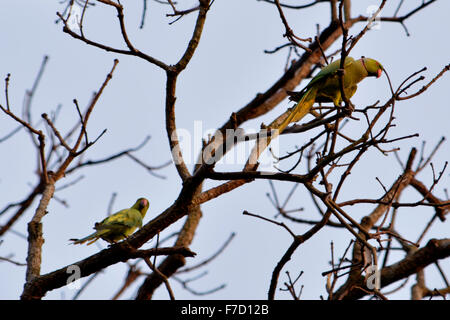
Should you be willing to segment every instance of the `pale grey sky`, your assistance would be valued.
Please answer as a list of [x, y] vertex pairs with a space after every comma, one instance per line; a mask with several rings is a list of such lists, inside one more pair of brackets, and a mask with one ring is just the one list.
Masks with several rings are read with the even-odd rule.
[[[107, 133], [85, 155], [86, 159], [99, 159], [139, 144], [149, 134], [152, 140], [135, 155], [150, 165], [159, 165], [171, 159], [164, 124], [164, 103], [165, 73], [156, 67], [136, 58], [106, 52], [80, 42], [63, 33], [61, 23], [55, 25], [56, 13], [66, 7], [58, 1], [4, 0], [0, 3], [0, 77], [11, 73], [9, 92], [11, 108], [20, 115], [25, 91], [31, 87], [44, 55], [50, 57], [33, 102], [33, 115], [36, 122], [42, 113], [49, 113], [62, 103], [62, 108], [56, 126], [66, 129], [79, 119], [72, 101], [76, 97], [82, 107], [86, 105], [93, 92], [98, 89], [116, 58], [121, 61], [93, 113], [87, 129], [92, 139], [107, 128]], [[257, 0], [216, 0], [209, 13], [199, 47], [189, 66], [178, 80], [176, 112], [177, 127], [193, 132], [196, 121], [201, 121], [203, 133], [222, 125], [230, 115], [272, 84], [283, 72], [287, 50], [270, 56], [262, 52], [285, 43], [283, 26], [274, 6]], [[208, 271], [207, 275], [191, 284], [193, 289], [203, 292], [226, 283], [226, 288], [208, 296], [194, 296], [172, 279], [171, 283], [177, 299], [266, 299], [272, 270], [291, 242], [290, 235], [284, 230], [266, 222], [242, 215], [244, 209], [273, 219], [276, 212], [265, 195], [270, 189], [267, 181], [257, 181], [209, 202], [202, 207], [204, 214], [191, 249], [197, 253], [196, 259], [188, 259], [189, 264], [201, 261], [215, 252], [234, 231], [236, 236], [225, 252], [207, 266], [188, 277]], [[114, 211], [128, 207], [139, 197], [144, 196], [151, 200], [145, 223], [171, 204], [180, 189], [180, 180], [173, 165], [159, 171], [166, 179], [155, 178], [129, 159], [124, 158], [103, 166], [87, 168], [60, 181], [62, 185], [84, 175], [79, 183], [56, 194], [58, 198], [68, 200], [68, 209], [56, 201], [51, 202], [48, 215], [43, 219], [45, 240], [43, 251], [42, 273], [49, 272], [98, 252], [98, 246], [68, 246], [68, 239], [90, 233], [94, 223], [105, 216], [111, 194], [117, 192]], [[427, 65], [425, 75], [429, 80], [449, 62], [450, 1], [439, 0], [405, 22], [411, 35], [407, 37], [401, 25], [382, 22], [379, 29], [368, 32], [351, 53], [355, 58], [364, 55], [379, 60], [388, 71], [394, 86], [398, 86], [405, 77]], [[396, 103], [396, 126], [390, 133], [398, 137], [419, 132], [421, 137], [398, 143], [401, 157], [406, 157], [412, 145], [420, 148], [422, 140], [426, 140], [428, 152], [443, 136], [449, 136], [449, 74], [416, 99]], [[176, 62], [185, 48], [195, 21], [195, 14], [187, 16], [172, 25], [167, 24], [174, 18], [166, 18], [171, 8], [150, 0], [144, 29], [139, 29], [142, 1], [123, 1], [130, 38], [139, 49], [170, 64]], [[286, 281], [284, 270], [294, 275], [302, 270], [303, 299], [319, 299], [320, 294], [326, 296], [326, 279], [319, 274], [328, 269], [330, 241], [334, 240], [336, 253], [342, 253], [351, 237], [347, 231], [325, 228], [298, 250], [282, 272], [279, 285]], [[36, 155], [28, 135], [23, 131], [1, 144], [0, 206], [23, 199], [37, 180], [34, 174]], [[384, 193], [375, 176], [389, 186], [402, 172], [392, 154], [388, 158], [372, 150], [353, 173], [350, 179], [353, 187], [343, 191], [342, 200], [354, 195], [376, 198]], [[118, 47], [123, 47], [115, 11], [100, 4], [87, 10], [83, 29], [87, 37]], [[325, 3], [301, 11], [285, 10], [286, 16], [296, 34], [306, 37], [315, 36], [317, 22], [323, 30], [329, 21], [329, 10]], [[105, 270], [79, 298], [84, 299], [110, 299], [122, 284], [127, 268], [124, 264], [117, 264]], [[21, 294], [26, 268], [0, 262], [1, 299], [17, 299]], [[363, 81], [352, 100], [355, 105], [368, 105], [379, 99], [384, 102], [390, 93], [385, 76]], [[433, 211], [421, 209], [399, 214], [400, 233], [406, 238], [415, 240]], [[27, 241], [8, 231], [0, 245], [0, 256], [14, 255], [13, 260], [25, 262]], [[289, 208], [305, 207], [304, 218], [316, 220], [318, 216], [305, 189], [298, 187]], [[261, 122], [268, 123], [292, 104], [286, 101], [263, 117], [245, 124], [243, 128], [257, 130]], [[427, 237], [448, 238], [449, 221], [435, 224]], [[368, 7], [379, 3], [375, 0], [353, 1], [353, 16], [365, 14]], [[64, 288], [47, 293], [45, 299], [71, 299], [76, 291]], [[450, 148], [446, 142], [433, 160], [439, 170], [449, 158]], [[26, 235], [26, 225], [37, 205], [36, 201], [30, 209], [12, 229]], [[300, 134], [284, 138], [282, 153], [308, 139]], [[18, 125], [5, 115], [0, 114], [0, 138]], [[426, 272], [430, 288], [443, 286], [435, 272]], [[436, 189], [437, 196], [445, 198], [443, 189], [449, 187], [448, 171]], [[358, 221], [366, 212], [367, 206], [359, 206], [348, 210]], [[293, 185], [288, 183], [274, 182], [283, 199]], [[381, 15], [390, 16], [395, 10], [397, 1], [389, 1]], [[125, 292], [123, 299], [133, 298], [142, 279]], [[422, 1], [406, 1], [399, 14], [407, 12]], [[430, 168], [419, 175], [428, 186], [433, 182]], [[410, 191], [401, 200], [416, 202], [418, 195]], [[180, 221], [162, 233], [161, 238], [180, 228]], [[162, 286], [154, 297], [162, 300], [169, 297]], [[217, 167], [222, 170], [236, 170], [242, 166], [225, 164]], [[294, 232], [305, 232], [305, 225], [291, 225]], [[276, 298], [289, 299], [288, 293], [277, 291]], [[350, 30], [354, 35], [364, 26], [361, 22]], [[409, 298], [409, 289], [392, 297]], [[179, 0], [180, 6], [189, 7], [194, 1]], [[449, 259], [441, 262], [445, 271], [450, 272]], [[0, 217], [0, 225], [10, 217], [10, 211]], [[338, 40], [329, 52], [341, 46]], [[4, 102], [2, 81], [0, 101]], [[193, 149], [191, 160], [198, 154]], [[216, 185], [208, 181], [205, 187]]]

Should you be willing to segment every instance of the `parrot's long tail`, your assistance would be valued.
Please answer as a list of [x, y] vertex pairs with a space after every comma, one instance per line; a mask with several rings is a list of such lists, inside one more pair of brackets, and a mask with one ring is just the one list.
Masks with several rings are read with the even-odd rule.
[[257, 164], [258, 159], [260, 155], [270, 143], [274, 139], [283, 132], [289, 123], [298, 121], [302, 118], [307, 114], [308, 114], [315, 100], [317, 92], [317, 87], [313, 87], [304, 92], [304, 93], [297, 104], [292, 108], [288, 110], [278, 117], [273, 121], [263, 130], [266, 130], [266, 128], [270, 128], [270, 135], [267, 136], [263, 135], [266, 138], [258, 139], [252, 150], [247, 162], [246, 165], [251, 164]]
[[87, 241], [92, 240], [86, 245], [89, 245], [93, 243], [99, 239], [99, 236], [97, 232], [95, 232], [83, 238], [79, 239], [70, 239], [68, 240], [73, 241], [73, 244], [82, 244], [86, 242]]
[[289, 124], [290, 123], [297, 122], [301, 119], [308, 114], [315, 100], [318, 88], [314, 86], [307, 90], [303, 95], [287, 117], [278, 127], [272, 129], [278, 129], [280, 135]]

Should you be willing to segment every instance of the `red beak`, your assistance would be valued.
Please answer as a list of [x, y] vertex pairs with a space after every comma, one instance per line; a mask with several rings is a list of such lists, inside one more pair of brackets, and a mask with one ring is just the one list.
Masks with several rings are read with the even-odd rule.
[[378, 69], [377, 72], [377, 78], [381, 77], [382, 73], [382, 69]]
[[148, 201], [144, 199], [142, 201], [141, 199], [140, 206], [144, 207], [148, 205]]

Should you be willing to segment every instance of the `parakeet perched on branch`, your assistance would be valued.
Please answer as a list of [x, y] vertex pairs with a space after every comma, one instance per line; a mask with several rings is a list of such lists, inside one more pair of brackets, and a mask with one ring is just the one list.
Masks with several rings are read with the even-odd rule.
[[95, 223], [94, 229], [97, 231], [81, 239], [69, 239], [75, 244], [82, 244], [87, 241], [91, 241], [87, 245], [92, 244], [100, 238], [110, 243], [114, 243], [129, 236], [138, 228], [142, 227], [143, 219], [149, 207], [149, 201], [145, 198], [139, 198], [131, 208], [121, 210], [109, 216], [102, 221]]
[[[278, 129], [280, 134], [284, 130], [289, 123], [298, 121], [308, 114], [314, 102], [333, 102], [335, 106], [340, 106], [342, 99], [339, 80], [340, 58], [325, 67], [312, 79], [304, 89], [299, 92], [290, 93], [291, 99], [298, 102], [289, 115], [279, 126], [273, 129]], [[344, 65], [343, 85], [345, 95], [347, 99], [351, 98], [357, 90], [357, 84], [365, 78], [371, 76], [379, 78], [381, 76], [383, 69], [382, 65], [374, 59], [362, 57], [361, 59], [355, 60], [351, 57], [346, 57]]]

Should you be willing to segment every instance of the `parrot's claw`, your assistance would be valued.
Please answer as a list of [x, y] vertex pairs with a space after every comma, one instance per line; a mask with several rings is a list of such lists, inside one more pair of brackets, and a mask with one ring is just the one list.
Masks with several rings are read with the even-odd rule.
[[348, 105], [344, 106], [343, 110], [347, 116], [351, 116], [351, 115], [355, 109], [354, 105], [349, 101]]

